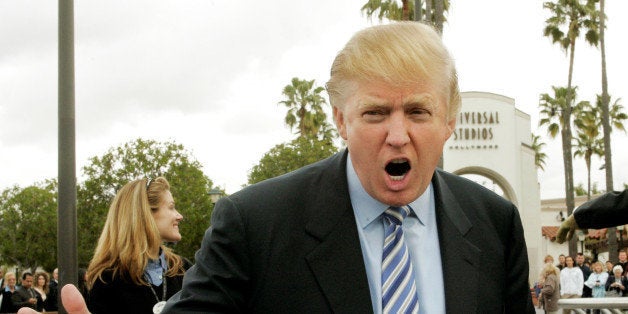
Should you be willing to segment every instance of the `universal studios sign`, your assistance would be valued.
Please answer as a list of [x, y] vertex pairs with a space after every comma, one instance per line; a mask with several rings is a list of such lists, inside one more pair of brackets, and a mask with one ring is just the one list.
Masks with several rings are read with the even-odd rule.
[[497, 149], [498, 145], [494, 140], [495, 136], [498, 131], [497, 128], [500, 124], [500, 117], [498, 111], [463, 111], [458, 114], [456, 126], [452, 135], [452, 142], [449, 148], [452, 149]]

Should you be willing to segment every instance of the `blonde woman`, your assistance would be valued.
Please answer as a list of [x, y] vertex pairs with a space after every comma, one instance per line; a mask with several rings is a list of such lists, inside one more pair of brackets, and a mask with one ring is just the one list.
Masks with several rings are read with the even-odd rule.
[[89, 293], [87, 302], [91, 313], [159, 313], [166, 300], [180, 290], [184, 272], [189, 264], [161, 243], [168, 242], [178, 242], [181, 238], [178, 226], [183, 217], [176, 209], [168, 181], [161, 176], [153, 180], [141, 179], [127, 183], [116, 195], [110, 207], [106, 221], [96, 249], [86, 274]]
[[605, 297], [606, 284], [608, 277], [608, 273], [604, 271], [604, 267], [601, 262], [597, 261], [598, 262], [593, 263], [592, 267], [593, 271], [589, 277], [585, 282], [585, 285], [592, 289], [592, 296], [595, 298], [601, 298]]
[[1, 290], [2, 294], [2, 298], [0, 300], [0, 313], [7, 313], [15, 311], [12, 301], [12, 296], [14, 292], [15, 294], [16, 288], [16, 282], [17, 284], [16, 276], [14, 272], [7, 272], [4, 277], [4, 286]]
[[558, 300], [560, 299], [559, 278], [559, 273], [558, 268], [553, 265], [553, 262], [549, 262], [545, 264], [542, 270], [542, 276], [544, 277], [544, 281], [543, 286], [541, 290], [542, 301], [544, 305], [544, 309], [546, 313], [554, 314], [558, 313]]

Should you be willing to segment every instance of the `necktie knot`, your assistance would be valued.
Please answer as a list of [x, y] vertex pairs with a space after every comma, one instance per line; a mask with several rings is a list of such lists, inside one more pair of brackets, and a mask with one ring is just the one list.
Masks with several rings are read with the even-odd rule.
[[397, 225], [401, 225], [404, 219], [409, 215], [410, 211], [410, 210], [408, 206], [396, 207], [390, 206], [384, 213], [384, 217], [388, 219], [391, 223], [393, 223]]

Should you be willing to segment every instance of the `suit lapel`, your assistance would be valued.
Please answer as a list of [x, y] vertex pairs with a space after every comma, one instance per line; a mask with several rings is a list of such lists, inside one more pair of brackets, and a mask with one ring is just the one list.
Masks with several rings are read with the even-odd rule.
[[319, 204], [318, 213], [306, 224], [306, 232], [319, 241], [319, 245], [306, 257], [309, 266], [315, 277], [333, 312], [342, 313], [365, 313], [372, 312], [369, 287], [356, 224], [350, 201], [346, 177], [346, 169], [347, 151], [331, 158], [323, 174], [319, 185], [321, 189], [310, 195], [316, 195], [314, 204]]
[[480, 274], [480, 249], [471, 243], [466, 237], [473, 226], [455, 195], [443, 176], [436, 170], [433, 180], [436, 203], [436, 213], [441, 254], [443, 266], [443, 277], [445, 288], [446, 309], [448, 313], [473, 313], [478, 311], [478, 300], [480, 291], [474, 288], [477, 284]]

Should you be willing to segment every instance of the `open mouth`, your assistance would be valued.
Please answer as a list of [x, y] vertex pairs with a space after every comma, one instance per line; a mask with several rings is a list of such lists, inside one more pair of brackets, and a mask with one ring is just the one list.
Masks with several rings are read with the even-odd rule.
[[398, 181], [403, 179], [406, 173], [408, 173], [411, 168], [409, 162], [405, 159], [395, 159], [390, 162], [386, 165], [385, 170], [390, 176], [393, 181]]

